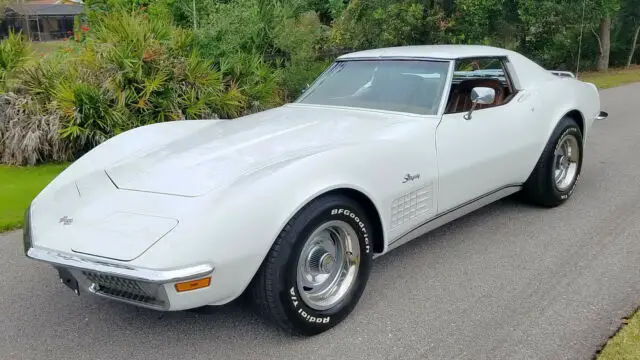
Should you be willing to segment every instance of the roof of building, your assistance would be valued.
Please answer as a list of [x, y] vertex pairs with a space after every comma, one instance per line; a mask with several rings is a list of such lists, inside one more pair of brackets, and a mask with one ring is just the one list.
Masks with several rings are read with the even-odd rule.
[[[27, 0], [23, 2], [25, 2], [31, 4], [62, 4], [67, 2], [71, 2], [73, 0]], [[77, 2], [75, 1], [74, 1], [72, 2]]]
[[52, 4], [42, 3], [28, 3], [24, 4], [13, 4], [8, 6], [9, 10], [20, 15], [56, 16], [73, 15], [80, 15], [83, 11], [83, 5]]
[[57, 4], [82, 4], [85, 2], [82, 0], [26, 0], [27, 3], [32, 4], [50, 4], [48, 5]]
[[441, 59], [454, 59], [468, 57], [499, 56], [506, 56], [510, 54], [510, 51], [503, 49], [489, 46], [475, 45], [418, 45], [416, 46], [409, 46], [393, 47], [360, 51], [342, 55], [339, 59], [366, 58], [393, 57], [415, 57]]

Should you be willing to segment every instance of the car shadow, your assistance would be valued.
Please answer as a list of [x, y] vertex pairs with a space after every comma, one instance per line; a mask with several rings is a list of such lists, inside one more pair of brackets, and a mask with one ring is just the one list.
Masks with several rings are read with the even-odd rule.
[[[21, 304], [22, 310], [21, 315], [15, 314], [18, 328], [6, 338], [46, 338], [51, 336], [51, 329], [55, 329], [59, 346], [70, 358], [83, 357], [88, 343], [92, 352], [102, 352], [114, 348], [129, 349], [129, 358], [145, 358], [148, 349], [161, 352], [164, 358], [183, 358], [185, 349], [197, 349], [196, 353], [217, 353], [220, 358], [256, 358], [266, 354], [294, 353], [300, 350], [299, 345], [301, 341], [311, 347], [321, 346], [330, 340], [336, 347], [348, 348], [353, 339], [343, 334], [361, 332], [363, 328], [380, 327], [380, 331], [387, 331], [384, 324], [371, 322], [371, 318], [384, 308], [384, 301], [398, 293], [388, 295], [387, 284], [402, 280], [411, 269], [404, 264], [422, 262], [432, 252], [453, 253], [466, 242], [474, 242], [472, 234], [480, 228], [496, 222], [496, 217], [517, 217], [523, 213], [539, 211], [535, 208], [523, 204], [509, 197], [471, 213], [400, 247], [375, 261], [369, 284], [362, 299], [351, 315], [341, 324], [332, 330], [311, 338], [292, 337], [267, 321], [253, 310], [250, 297], [245, 296], [223, 306], [213, 306], [178, 312], [163, 312], [138, 307], [92, 296], [76, 296], [65, 287], [55, 283], [55, 274], [44, 268], [37, 269], [45, 275], [24, 294], [8, 300]], [[412, 286], [420, 286], [420, 280], [412, 280]], [[143, 348], [137, 348], [141, 340], [146, 344]], [[433, 267], [441, 266], [434, 262]]]
[[[252, 333], [260, 334], [263, 338], [265, 332], [277, 332], [279, 336], [288, 336], [257, 314], [252, 306], [252, 301], [249, 294], [244, 294], [239, 298], [222, 306], [207, 306], [195, 309], [175, 312], [164, 312], [140, 308], [103, 299], [97, 300], [110, 311], [125, 317], [144, 315], [147, 320], [155, 319], [160, 322], [168, 322], [173, 327], [180, 328], [182, 323], [189, 323], [191, 328], [196, 328], [198, 324], [204, 327], [215, 326], [219, 331], [223, 326], [234, 327], [241, 326], [245, 327], [244, 336], [248, 336]], [[462, 217], [447, 224], [401, 246], [376, 260], [373, 267], [374, 271], [369, 281], [375, 285], [376, 273], [380, 274], [397, 272], [400, 264], [405, 261], [407, 257], [419, 256], [449, 240], [447, 235], [455, 232], [462, 234], [478, 226], [482, 226], [497, 216], [505, 216], [516, 213], [541, 211], [537, 207], [520, 202], [514, 194]], [[463, 241], [473, 241], [472, 237], [462, 236]]]

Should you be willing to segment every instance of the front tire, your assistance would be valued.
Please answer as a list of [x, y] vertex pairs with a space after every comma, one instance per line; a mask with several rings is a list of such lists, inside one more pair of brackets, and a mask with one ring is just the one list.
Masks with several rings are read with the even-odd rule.
[[583, 160], [583, 135], [576, 121], [570, 117], [564, 117], [558, 124], [544, 150], [535, 168], [523, 188], [522, 197], [526, 202], [545, 207], [555, 207], [564, 203], [572, 196], [581, 173]]
[[289, 221], [275, 241], [252, 284], [252, 292], [256, 308], [259, 312], [288, 332], [295, 335], [314, 335], [329, 330], [344, 320], [352, 311], [358, 302], [366, 286], [371, 268], [373, 258], [372, 233], [373, 227], [365, 212], [358, 203], [347, 197], [336, 195], [328, 195], [315, 200], [304, 208]]

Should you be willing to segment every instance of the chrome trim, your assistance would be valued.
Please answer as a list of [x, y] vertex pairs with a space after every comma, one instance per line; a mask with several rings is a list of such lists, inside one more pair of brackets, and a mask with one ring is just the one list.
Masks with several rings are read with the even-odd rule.
[[214, 269], [213, 265], [203, 264], [190, 267], [177, 269], [157, 270], [136, 267], [91, 259], [84, 257], [64, 253], [44, 248], [31, 247], [27, 252], [27, 257], [47, 263], [56, 267], [62, 267], [71, 269], [86, 270], [119, 277], [158, 284], [162, 284], [183, 281], [187, 281], [192, 279], [206, 276], [212, 273]]
[[506, 69], [505, 69], [507, 77], [511, 80], [512, 86], [515, 94], [516, 93], [517, 93], [523, 90], [524, 90], [521, 85], [517, 72], [513, 64], [510, 60], [509, 56], [507, 56], [503, 63], [505, 64]]
[[435, 114], [431, 115], [426, 115], [415, 113], [403, 112], [399, 111], [376, 109], [351, 106], [328, 105], [324, 104], [300, 103], [289, 103], [282, 106], [291, 107], [308, 107], [324, 109], [336, 109], [348, 111], [359, 112], [371, 112], [384, 114], [397, 115], [402, 116], [422, 119], [426, 118], [430, 118], [438, 120], [440, 119], [440, 115]]
[[552, 172], [556, 189], [561, 192], [569, 189], [576, 179], [578, 172], [578, 165], [582, 154], [576, 137], [571, 134], [566, 134], [558, 143], [555, 150]]
[[84, 271], [74, 271], [73, 276], [82, 284], [82, 288], [91, 294], [108, 299], [150, 309], [165, 311], [169, 310], [171, 306], [165, 287], [161, 284], [149, 283], [139, 283], [139, 286], [144, 287], [143, 291], [147, 297], [153, 298], [155, 301], [151, 302], [133, 300], [124, 296], [113, 294], [102, 289], [109, 289], [105, 287], [104, 288], [99, 284], [92, 281], [89, 276], [86, 275]]
[[[159, 305], [151, 303], [147, 303], [130, 300], [125, 299], [120, 297], [113, 296], [103, 293], [99, 291], [95, 291], [91, 286], [87, 290], [93, 295], [108, 299], [110, 300], [124, 303], [140, 307], [156, 310], [166, 311], [170, 309], [170, 304], [167, 299], [164, 305]], [[166, 293], [164, 290], [163, 292], [166, 298]]]
[[461, 217], [492, 203], [500, 199], [520, 191], [522, 185], [509, 185], [486, 194], [456, 207], [452, 209], [439, 214], [425, 223], [399, 236], [394, 240], [390, 242], [387, 251], [394, 249], [433, 230]]
[[559, 77], [563, 77], [576, 78], [575, 74], [569, 71], [553, 70], [549, 70], [551, 73]]
[[441, 95], [440, 103], [437, 114], [441, 121], [443, 116], [446, 111], [446, 108], [449, 101], [451, 90], [453, 84], [453, 80], [455, 68], [455, 61], [449, 61], [449, 69], [444, 87], [443, 86], [443, 91]]
[[23, 250], [25, 254], [26, 254], [28, 250], [32, 247], [31, 222], [31, 205], [29, 205], [25, 211], [24, 217], [23, 234]]
[[306, 305], [315, 310], [324, 311], [332, 308], [345, 298], [355, 283], [357, 278], [361, 257], [358, 236], [354, 228], [346, 222], [339, 220], [335, 220], [324, 223], [313, 232], [307, 239], [300, 254], [297, 267], [296, 282], [301, 299]]
[[431, 61], [442, 62], [449, 62], [458, 59], [457, 57], [442, 57], [420, 56], [398, 56], [394, 55], [380, 56], [349, 56], [337, 58], [335, 61], [337, 62], [346, 61], [360, 61], [383, 60], [395, 60], [399, 61], [408, 60]]
[[609, 115], [608, 113], [604, 111], [600, 111], [598, 117], [597, 115], [596, 120], [603, 120], [607, 119]]
[[328, 73], [336, 67], [339, 62], [336, 60], [324, 69], [310, 84], [305, 91], [298, 96], [295, 100], [290, 103], [293, 104], [298, 104], [307, 97], [309, 92], [313, 89], [317, 87], [328, 75]]

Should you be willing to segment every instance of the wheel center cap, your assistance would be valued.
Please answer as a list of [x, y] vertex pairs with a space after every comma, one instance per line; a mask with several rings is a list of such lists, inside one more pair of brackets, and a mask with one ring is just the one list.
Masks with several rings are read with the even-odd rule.
[[323, 273], [331, 273], [334, 267], [335, 263], [335, 257], [329, 253], [325, 253], [321, 258], [319, 264], [319, 270]]
[[569, 166], [569, 158], [567, 156], [563, 156], [561, 159], [561, 167], [566, 168], [570, 167]]

